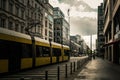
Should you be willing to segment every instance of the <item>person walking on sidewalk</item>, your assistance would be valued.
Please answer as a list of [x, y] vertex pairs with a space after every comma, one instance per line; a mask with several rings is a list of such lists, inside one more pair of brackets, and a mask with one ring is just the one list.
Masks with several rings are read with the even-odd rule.
[[95, 54], [94, 53], [92, 57], [93, 57], [94, 60], [95, 58]]

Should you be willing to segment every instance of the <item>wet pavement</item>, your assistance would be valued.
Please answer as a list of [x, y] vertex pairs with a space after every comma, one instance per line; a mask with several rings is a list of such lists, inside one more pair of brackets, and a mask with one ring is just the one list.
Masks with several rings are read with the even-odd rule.
[[81, 70], [76, 74], [77, 75], [73, 77], [75, 78], [71, 80], [120, 80], [120, 65], [117, 65], [102, 59], [98, 58], [97, 58], [95, 59], [94, 59], [88, 62], [89, 63], [85, 65], [82, 69], [83, 70]]

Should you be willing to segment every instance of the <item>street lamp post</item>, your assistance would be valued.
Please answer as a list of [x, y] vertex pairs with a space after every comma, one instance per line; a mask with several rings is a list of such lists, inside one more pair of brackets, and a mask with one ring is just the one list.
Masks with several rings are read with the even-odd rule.
[[[70, 56], [72, 55], [71, 44], [71, 40], [70, 38], [69, 43], [70, 50], [68, 59], [70, 60]], [[69, 26], [70, 28], [70, 10], [69, 8], [67, 12], [68, 16], [68, 20]]]

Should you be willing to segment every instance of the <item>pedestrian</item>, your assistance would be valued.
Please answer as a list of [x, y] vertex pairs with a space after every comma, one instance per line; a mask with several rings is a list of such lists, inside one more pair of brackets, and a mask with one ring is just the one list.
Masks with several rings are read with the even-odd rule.
[[93, 54], [93, 59], [95, 59], [95, 54]]

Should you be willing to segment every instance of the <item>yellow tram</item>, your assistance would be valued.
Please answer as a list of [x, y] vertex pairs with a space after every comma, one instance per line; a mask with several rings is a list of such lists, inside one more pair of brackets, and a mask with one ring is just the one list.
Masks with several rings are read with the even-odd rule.
[[53, 42], [49, 43], [51, 42], [44, 40], [37, 37], [34, 37], [34, 42], [29, 35], [28, 35], [13, 31], [1, 28], [0, 29], [0, 74], [7, 73], [11, 73], [20, 71], [24, 69], [34, 68], [37, 67], [50, 64], [66, 61], [70, 60], [69, 59], [69, 47], [65, 45], [63, 45]]

